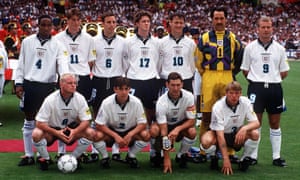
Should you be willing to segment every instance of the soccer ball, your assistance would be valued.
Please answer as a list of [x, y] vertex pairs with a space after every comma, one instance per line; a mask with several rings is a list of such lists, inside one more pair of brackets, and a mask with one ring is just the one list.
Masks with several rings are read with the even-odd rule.
[[59, 158], [59, 159], [57, 163], [58, 169], [64, 173], [69, 173], [74, 172], [77, 168], [78, 163], [76, 158], [74, 158], [76, 157], [70, 154], [66, 154]]

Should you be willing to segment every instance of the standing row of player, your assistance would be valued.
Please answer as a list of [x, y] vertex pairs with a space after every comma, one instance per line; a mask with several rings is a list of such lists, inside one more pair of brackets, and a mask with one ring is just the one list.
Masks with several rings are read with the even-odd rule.
[[[82, 112], [82, 116], [73, 117], [73, 109], [66, 107], [59, 110], [64, 112], [58, 115], [62, 124], [53, 124], [51, 130], [38, 125], [38, 129], [43, 129], [33, 134], [34, 142], [41, 156], [42, 164], [48, 164], [49, 156], [45, 151], [45, 147], [50, 141], [42, 135], [44, 130], [67, 144], [80, 137], [84, 137], [88, 139], [80, 139], [75, 154], [77, 158], [92, 141], [97, 142], [94, 146], [103, 156], [101, 163], [107, 167], [108, 159], [104, 141], [108, 142], [107, 133], [121, 147], [129, 145], [131, 148], [126, 159], [133, 168], [137, 166], [135, 155], [151, 137], [162, 137], [162, 141], [163, 147], [167, 153], [170, 145], [178, 138], [179, 129], [183, 131], [182, 148], [175, 158], [185, 168], [185, 154], [190, 146], [195, 142], [196, 130], [189, 130], [195, 124], [182, 122], [183, 119], [192, 119], [192, 114], [194, 102], [183, 109], [176, 106], [184, 91], [181, 88], [180, 83], [173, 87], [179, 94], [172, 99], [168, 78], [172, 72], [177, 72], [185, 90], [192, 91], [193, 76], [196, 71], [195, 64], [202, 78], [200, 102], [203, 118], [201, 126], [200, 137], [208, 130], [211, 119], [212, 105], [225, 94], [226, 85], [233, 81], [234, 77], [239, 71], [240, 65], [250, 83], [248, 93], [260, 122], [265, 108], [269, 114], [271, 125], [271, 140], [273, 147], [273, 164], [279, 166], [286, 166], [285, 162], [280, 157], [281, 132], [279, 126], [280, 114], [283, 110], [275, 107], [282, 105], [282, 91], [280, 82], [286, 76], [289, 69], [284, 50], [276, 42], [271, 39], [272, 31], [272, 23], [270, 18], [266, 17], [261, 18], [258, 24], [259, 40], [254, 41], [244, 52], [243, 46], [238, 39], [232, 32], [225, 30], [227, 11], [222, 8], [212, 9], [211, 16], [214, 30], [204, 34], [199, 40], [198, 49], [195, 42], [182, 34], [185, 23], [184, 14], [178, 13], [171, 14], [169, 20], [170, 31], [169, 35], [160, 40], [150, 35], [151, 13], [144, 11], [137, 12], [134, 21], [137, 29], [136, 34], [131, 37], [124, 39], [115, 34], [116, 18], [113, 13], [105, 13], [102, 17], [103, 31], [94, 39], [80, 29], [80, 19], [81, 15], [79, 9], [70, 9], [67, 14], [68, 22], [68, 28], [54, 37], [50, 35], [52, 24], [51, 16], [43, 15], [38, 19], [39, 32], [24, 39], [22, 43], [15, 83], [17, 96], [24, 99], [24, 108], [25, 118], [23, 130], [25, 149], [25, 155], [19, 164], [20, 166], [34, 164], [31, 136], [35, 125], [35, 121], [46, 121], [52, 114], [51, 108], [46, 109], [40, 108], [47, 116], [36, 115], [44, 99], [55, 90], [56, 74], [62, 74], [70, 73], [79, 77], [78, 82], [68, 76], [61, 79], [59, 83], [69, 85], [78, 83], [77, 89], [84, 97], [86, 101], [90, 99], [92, 88], [96, 89], [96, 98], [92, 104], [94, 113], [99, 115], [96, 119], [98, 133], [98, 139], [90, 138], [93, 133], [89, 130], [82, 134], [78, 134], [66, 127], [75, 119], [87, 120], [88, 116], [84, 116], [81, 108], [77, 113]], [[104, 128], [98, 125], [106, 125], [107, 121], [97, 119], [108, 112], [99, 110], [100, 106], [104, 105], [104, 98], [119, 90], [121, 95], [130, 90], [132, 94], [140, 99], [145, 110], [145, 114], [148, 126], [153, 126], [152, 122], [168, 122], [168, 125], [175, 125], [172, 131], [156, 131], [164, 127], [150, 129], [150, 135], [140, 134], [135, 143], [128, 145], [132, 137], [126, 136], [126, 123], [118, 124], [119, 131], [126, 139], [121, 140], [108, 128]], [[164, 118], [160, 118], [156, 102], [159, 95], [165, 91], [164, 82], [168, 79], [167, 84], [168, 91], [165, 98], [173, 101], [173, 109], [168, 107]], [[73, 100], [74, 89], [67, 91], [67, 97], [62, 92], [60, 95], [66, 106]], [[130, 86], [126, 83], [114, 86], [116, 80], [124, 74], [130, 80]], [[166, 153], [164, 153], [164, 172], [172, 171]], [[223, 173], [228, 174], [232, 173], [231, 165], [226, 160], [223, 166]], [[271, 96], [272, 101], [266, 99], [266, 94], [261, 94], [262, 90], [257, 88], [263, 88], [269, 98], [269, 92], [274, 88], [277, 93]], [[258, 147], [257, 136], [252, 135], [251, 147]], [[116, 114], [118, 120], [126, 120], [127, 113]], [[250, 153], [246, 159], [250, 161], [258, 157]], [[118, 104], [123, 111], [128, 100]], [[65, 153], [64, 145], [60, 145], [59, 153]], [[155, 158], [159, 153], [152, 151], [151, 158]], [[185, 117], [181, 118], [177, 117], [182, 110]], [[178, 118], [169, 119], [169, 112]], [[108, 116], [106, 120], [111, 121], [115, 117]], [[224, 129], [214, 129], [224, 134]], [[66, 78], [70, 78], [72, 82], [65, 82]], [[49, 108], [56, 103], [48, 103]], [[59, 131], [52, 130], [58, 126]], [[220, 147], [221, 139], [217, 138]], [[155, 140], [151, 141], [154, 148]], [[81, 123], [78, 127], [83, 130]], [[59, 108], [63, 106], [56, 106], [52, 108]], [[90, 78], [91, 71], [94, 76]], [[143, 132], [141, 127], [138, 132]], [[246, 140], [244, 135], [242, 141]], [[222, 154], [226, 156], [221, 148]], [[243, 52], [244, 59], [242, 64]]]

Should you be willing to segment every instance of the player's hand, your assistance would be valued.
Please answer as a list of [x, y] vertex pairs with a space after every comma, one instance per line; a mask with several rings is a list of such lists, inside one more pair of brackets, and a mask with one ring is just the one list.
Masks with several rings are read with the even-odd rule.
[[169, 158], [164, 158], [163, 173], [169, 173], [167, 172], [172, 173], [172, 168], [171, 159]]
[[65, 134], [65, 129], [60, 129], [62, 130], [58, 130], [58, 136], [57, 137], [65, 143], [68, 144], [69, 137], [67, 137], [69, 136]]
[[131, 134], [129, 133], [124, 137], [122, 138], [126, 141], [124, 142], [127, 142], [126, 146], [129, 146], [127, 145], [131, 142], [132, 138]]
[[173, 129], [168, 135], [168, 137], [171, 141], [173, 145], [174, 143], [175, 142], [177, 137], [179, 133], [176, 129], [177, 128]]
[[232, 166], [231, 168], [231, 163], [229, 159], [229, 158], [225, 159], [223, 161], [222, 173], [225, 175], [232, 175], [233, 173]]
[[123, 138], [119, 136], [120, 137], [115, 138], [115, 142], [118, 143], [120, 148], [126, 147], [128, 143], [129, 142], [126, 142]]
[[244, 144], [247, 132], [244, 128], [241, 128], [237, 133], [235, 137], [235, 144], [238, 145], [243, 145]]
[[22, 99], [23, 93], [23, 87], [21, 86], [16, 86], [16, 96], [20, 99]]

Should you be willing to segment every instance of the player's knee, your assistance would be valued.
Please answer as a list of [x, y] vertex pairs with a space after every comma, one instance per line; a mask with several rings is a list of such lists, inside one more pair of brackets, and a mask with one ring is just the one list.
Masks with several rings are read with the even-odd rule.
[[190, 139], [195, 139], [197, 135], [197, 132], [195, 128], [193, 127], [194, 128], [189, 128], [188, 133]]
[[141, 134], [142, 140], [147, 142], [150, 141], [151, 137], [150, 133], [147, 131], [145, 130], [141, 132]]
[[152, 124], [150, 129], [149, 132], [151, 136], [151, 137], [155, 138], [159, 136], [160, 132], [160, 129], [158, 125], [156, 124]]
[[43, 135], [43, 131], [37, 128], [35, 128], [32, 133], [32, 138], [34, 142], [38, 142], [42, 139]]
[[258, 130], [255, 130], [251, 131], [251, 139], [255, 141], [257, 141], [259, 138], [260, 134]]

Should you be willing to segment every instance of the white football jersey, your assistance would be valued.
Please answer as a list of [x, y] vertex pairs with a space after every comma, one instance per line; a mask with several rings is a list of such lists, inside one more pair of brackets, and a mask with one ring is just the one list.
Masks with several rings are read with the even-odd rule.
[[94, 76], [99, 77], [103, 77], [108, 78], [112, 77], [121, 76], [125, 74], [125, 39], [116, 34], [115, 38], [110, 42], [110, 44], [103, 38], [103, 34], [99, 33], [95, 38], [94, 36], [94, 41], [96, 52], [96, 58], [95, 63], [92, 70]]
[[[0, 75], [4, 75], [5, 74], [5, 70], [7, 66], [8, 60], [8, 58], [7, 53], [5, 49], [0, 47]], [[0, 42], [1, 44], [1, 40]]]
[[287, 60], [287, 56], [284, 47], [277, 42], [273, 40], [270, 46], [266, 50], [256, 39], [246, 46], [243, 57], [241, 68], [243, 70], [249, 71], [247, 78], [248, 79], [255, 82], [279, 83], [282, 81], [280, 74], [280, 72], [288, 71], [290, 69]]
[[42, 45], [36, 34], [34, 34], [29, 36], [22, 41], [19, 59], [17, 68], [15, 73], [15, 83], [23, 83], [24, 79], [31, 81], [39, 82], [44, 83], [49, 83], [56, 82], [57, 77], [57, 73], [62, 74], [69, 72], [68, 64], [67, 59], [67, 54], [66, 50], [62, 44], [54, 37], [52, 37], [46, 42]]
[[70, 99], [69, 103], [65, 103], [62, 98], [59, 90], [56, 90], [56, 91], [52, 93], [48, 96], [45, 99], [39, 111], [36, 116], [36, 121], [49, 123], [48, 124], [52, 127], [57, 127], [64, 128], [69, 124], [74, 121], [79, 121], [77, 120], [84, 121], [91, 120], [92, 116], [89, 108], [87, 103], [85, 99], [80, 93], [76, 92], [74, 93], [72, 98]]
[[210, 125], [210, 129], [212, 130], [219, 131], [224, 131], [224, 133], [231, 133], [233, 128], [237, 129], [243, 125], [244, 125], [245, 121], [251, 122], [252, 121], [256, 121], [257, 119], [256, 115], [253, 109], [252, 105], [250, 101], [247, 97], [241, 96], [239, 100], [239, 104], [237, 106], [235, 110], [235, 113], [226, 103], [226, 98], [224, 95], [224, 97], [217, 101], [214, 105], [212, 111], [212, 117]]
[[177, 72], [181, 75], [183, 79], [188, 79], [192, 78], [195, 72], [195, 59], [194, 54], [196, 46], [195, 42], [192, 39], [185, 36], [177, 42], [174, 38], [169, 35], [161, 39], [160, 52], [162, 64], [161, 67], [161, 72], [160, 77], [164, 79], [167, 79], [168, 75], [172, 72]]
[[166, 123], [169, 125], [173, 125], [178, 123], [187, 119], [195, 119], [195, 108], [191, 107], [195, 106], [194, 101], [194, 97], [192, 93], [186, 90], [182, 89], [181, 92], [181, 97], [175, 102], [174, 102], [169, 98], [168, 93], [168, 92], [164, 93], [158, 100], [156, 106], [156, 116], [158, 124], [162, 124]]
[[[3, 91], [5, 80], [5, 69], [7, 68], [8, 58], [7, 54], [5, 49], [0, 47], [0, 97], [2, 97]], [[2, 43], [1, 40], [0, 43]]]
[[73, 40], [70, 35], [67, 34], [66, 30], [59, 33], [55, 36], [65, 47], [67, 49], [68, 55], [68, 60], [70, 72], [75, 74], [78, 75], [85, 76], [90, 74], [90, 67], [88, 63], [95, 60], [96, 56], [93, 38], [90, 35], [83, 31]]
[[127, 58], [128, 58], [126, 62], [127, 76], [129, 79], [142, 80], [147, 80], [158, 77], [159, 75], [160, 68], [159, 55], [159, 44], [158, 39], [151, 36], [145, 43], [136, 35], [133, 35], [133, 36], [126, 39], [126, 50]]
[[143, 123], [147, 122], [144, 111], [143, 106], [141, 102], [137, 97], [130, 95], [129, 94], [129, 99], [127, 103], [122, 108], [116, 101], [116, 94], [113, 94], [104, 99], [102, 103], [99, 111], [97, 116], [95, 120], [96, 123], [101, 125], [105, 125], [110, 128], [118, 132], [123, 132], [128, 131], [128, 130], [137, 126], [137, 124]]

